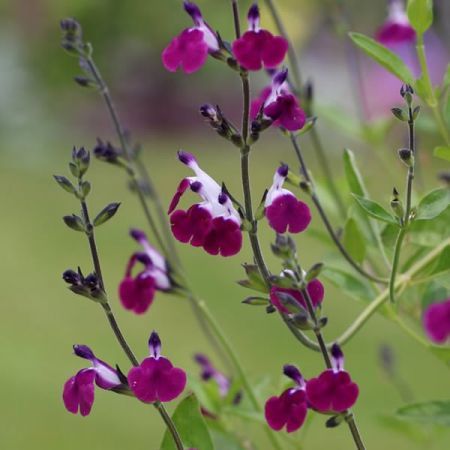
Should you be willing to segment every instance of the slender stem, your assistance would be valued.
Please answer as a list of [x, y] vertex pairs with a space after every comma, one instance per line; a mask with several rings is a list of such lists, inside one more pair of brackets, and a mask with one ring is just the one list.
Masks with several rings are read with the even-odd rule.
[[238, 1], [236, 0], [232, 0], [232, 6], [234, 23], [235, 33], [237, 39], [240, 38], [241, 34], [240, 27], [239, 13], [238, 6]]
[[399, 262], [402, 244], [406, 233], [406, 228], [402, 227], [399, 231], [395, 244], [394, 250], [394, 254], [392, 268], [389, 283], [389, 296], [391, 303], [395, 303], [395, 283]]
[[345, 418], [350, 430], [355, 443], [358, 450], [364, 450], [365, 448], [364, 444], [362, 440], [356, 423], [354, 419], [354, 416], [352, 412], [348, 412], [348, 413]]
[[422, 72], [422, 78], [425, 83], [426, 89], [426, 95], [425, 100], [430, 108], [432, 109], [433, 115], [438, 126], [440, 132], [446, 144], [450, 146], [450, 140], [448, 128], [442, 114], [436, 94], [433, 88], [428, 68], [423, 37], [423, 34], [417, 34], [417, 43], [416, 48], [418, 57]]
[[161, 402], [158, 401], [153, 404], [160, 414], [166, 425], [168, 429], [171, 434], [176, 446], [177, 450], [183, 450], [184, 448], [181, 438], [173, 422], [167, 412], [164, 406]]
[[111, 97], [108, 87], [102, 77], [100, 72], [91, 56], [87, 56], [85, 59], [99, 87], [99, 91], [104, 100], [114, 125], [117, 134], [119, 138], [123, 154], [128, 162], [127, 171], [137, 192], [139, 200], [144, 211], [146, 218], [158, 244], [162, 251], [167, 255], [170, 261], [171, 256], [169, 252], [166, 251], [165, 245], [147, 204], [144, 193], [138, 181], [134, 167], [132, 154], [127, 141], [125, 133]]
[[362, 275], [372, 281], [379, 283], [387, 284], [387, 280], [371, 274], [364, 270], [350, 255], [340, 241], [335, 232], [321, 204], [320, 200], [315, 191], [312, 178], [310, 176], [304, 159], [295, 135], [291, 132], [290, 137], [294, 149], [300, 164], [300, 169], [306, 181], [310, 184], [312, 191], [311, 198], [328, 232], [333, 241], [342, 255], [353, 268]]

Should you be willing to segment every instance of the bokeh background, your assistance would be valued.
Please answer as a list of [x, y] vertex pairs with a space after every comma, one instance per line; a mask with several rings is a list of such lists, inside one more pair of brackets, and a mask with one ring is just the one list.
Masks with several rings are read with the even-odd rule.
[[[190, 76], [166, 73], [160, 62], [160, 52], [174, 34], [190, 23], [179, 1], [57, 0], [13, 0], [0, 2], [0, 188], [2, 204], [0, 244], [1, 248], [2, 300], [0, 304], [0, 447], [5, 450], [42, 449], [158, 449], [164, 429], [152, 408], [97, 389], [94, 408], [88, 419], [66, 413], [60, 397], [64, 381], [82, 367], [83, 362], [72, 356], [71, 344], [86, 343], [101, 357], [126, 369], [128, 364], [115, 341], [99, 307], [68, 292], [60, 276], [64, 270], [78, 265], [90, 271], [89, 251], [83, 236], [66, 229], [60, 217], [77, 211], [77, 203], [54, 184], [52, 173], [68, 175], [67, 162], [73, 145], [93, 148], [96, 137], [116, 140], [100, 97], [93, 91], [76, 86], [71, 78], [79, 72], [76, 60], [60, 49], [59, 19], [73, 15], [83, 24], [86, 38], [94, 44], [96, 59], [110, 85], [124, 123], [143, 146], [144, 158], [166, 205], [180, 179], [187, 173], [174, 157], [179, 147], [197, 153], [205, 169], [239, 195], [239, 153], [211, 131], [198, 114], [198, 105], [207, 102], [217, 103], [237, 122], [241, 105], [239, 77], [212, 59], [201, 72]], [[280, 10], [300, 56], [302, 76], [314, 82], [319, 120], [318, 127], [337, 181], [351, 204], [340, 163], [343, 147], [353, 148], [374, 198], [386, 200], [394, 183], [402, 184], [404, 169], [394, 155], [405, 139], [405, 131], [382, 111], [370, 114], [371, 128], [354, 101], [358, 89], [349, 64], [350, 43], [345, 34], [347, 27], [371, 35], [385, 18], [385, 1], [353, 0], [343, 1], [279, 0]], [[380, 346], [387, 345], [394, 351], [397, 376], [416, 401], [444, 398], [449, 390], [448, 368], [383, 318], [377, 315], [346, 348], [346, 366], [362, 389], [355, 411], [368, 448], [409, 449], [449, 449], [449, 430], [394, 425], [391, 414], [405, 402], [380, 363]], [[122, 174], [114, 168], [94, 160], [89, 176], [94, 188], [88, 202], [94, 212], [113, 200], [122, 202], [118, 216], [97, 232], [107, 287], [122, 327], [140, 358], [146, 356], [148, 332], [157, 328], [163, 340], [163, 350], [176, 364], [198, 374], [191, 355], [200, 350], [219, 362], [202, 334], [186, 301], [160, 294], [147, 314], [137, 317], [121, 309], [115, 292], [134, 244], [127, 234], [129, 226], [145, 228], [144, 217]], [[305, 374], [313, 375], [322, 369], [320, 357], [298, 346], [276, 316], [240, 303], [247, 293], [234, 282], [243, 276], [240, 263], [252, 260], [247, 243], [240, 255], [222, 260], [187, 246], [177, 245], [195, 287], [215, 314], [240, 355], [245, 368], [256, 384], [266, 379], [268, 394], [279, 391], [281, 366], [287, 362], [298, 363]], [[281, 160], [296, 165], [289, 143], [273, 129], [257, 145], [252, 156], [253, 184], [256, 199], [270, 183], [274, 168]], [[364, 306], [326, 282], [325, 314], [331, 319], [325, 333], [329, 339], [343, 331]], [[420, 127], [422, 184], [426, 189], [437, 185], [442, 163], [434, 161], [430, 151], [438, 141], [431, 118], [424, 112]], [[298, 433], [298, 439], [307, 449], [321, 449], [330, 444], [337, 449], [352, 448], [347, 429], [325, 430], [322, 417], [315, 417], [306, 433]], [[332, 249], [318, 218], [314, 215], [312, 231], [297, 237], [300, 256], [305, 267], [327, 258]], [[198, 1], [210, 23], [227, 39], [232, 39], [232, 21], [228, 0]], [[445, 55], [449, 41], [449, 3], [436, 0], [437, 20], [433, 30]], [[306, 136], [302, 141], [305, 154], [319, 183], [323, 181], [310, 141]], [[268, 254], [272, 234], [263, 223], [261, 227], [264, 249], [274, 272], [278, 263]], [[253, 424], [242, 424], [239, 432], [258, 437], [261, 450], [270, 449]], [[366, 97], [384, 95], [383, 87], [371, 85], [363, 92]], [[265, 82], [263, 73], [252, 78], [252, 91], [255, 95]], [[326, 205], [336, 226], [342, 225], [325, 195]], [[262, 6], [263, 24], [274, 29], [266, 10]], [[345, 7], [347, 23], [335, 7], [339, 4]], [[361, 57], [359, 63], [370, 72], [370, 64]], [[243, 16], [250, 2], [241, 3]]]

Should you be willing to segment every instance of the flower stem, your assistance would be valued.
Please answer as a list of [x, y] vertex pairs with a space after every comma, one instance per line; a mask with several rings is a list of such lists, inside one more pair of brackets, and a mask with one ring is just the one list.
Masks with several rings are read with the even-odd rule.
[[290, 137], [294, 149], [300, 164], [300, 169], [306, 181], [310, 184], [312, 191], [311, 198], [331, 238], [342, 255], [353, 268], [359, 273], [370, 280], [379, 283], [387, 284], [388, 280], [371, 274], [362, 268], [350, 255], [340, 241], [335, 232], [323, 208], [320, 200], [316, 193], [312, 178], [310, 176], [298, 142], [295, 135], [291, 132]]
[[166, 425], [168, 430], [171, 434], [176, 446], [177, 450], [183, 450], [184, 448], [182, 441], [174, 424], [172, 420], [168, 414], [164, 406], [161, 402], [158, 401], [153, 404], [160, 414]]

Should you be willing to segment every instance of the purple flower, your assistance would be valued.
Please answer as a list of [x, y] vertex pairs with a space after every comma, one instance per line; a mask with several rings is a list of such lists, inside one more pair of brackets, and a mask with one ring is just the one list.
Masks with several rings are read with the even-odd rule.
[[96, 358], [91, 349], [84, 345], [74, 345], [74, 351], [77, 356], [88, 360], [92, 363], [92, 367], [82, 369], [74, 376], [68, 379], [64, 385], [63, 394], [64, 407], [70, 412], [76, 415], [79, 411], [82, 416], [86, 416], [90, 413], [94, 400], [94, 384], [103, 389], [108, 390], [116, 388], [122, 385], [116, 370], [104, 362]]
[[262, 90], [259, 98], [253, 100], [251, 106], [251, 116], [254, 120], [262, 108], [263, 118], [272, 120], [274, 125], [285, 128], [286, 130], [293, 131], [300, 130], [305, 125], [306, 119], [306, 115], [299, 105], [297, 99], [290, 91], [287, 82], [287, 77], [288, 71], [285, 69], [278, 72], [273, 76], [271, 86], [267, 87]]
[[[180, 183], [169, 207], [168, 213], [171, 214], [170, 219], [172, 231], [176, 239], [184, 243], [189, 243], [193, 246], [203, 247], [210, 254], [215, 255], [219, 254], [225, 257], [234, 255], [240, 251], [242, 244], [241, 220], [229, 197], [224, 193], [218, 183], [200, 168], [194, 156], [181, 150], [178, 155], [180, 161], [194, 171], [195, 176], [183, 179]], [[175, 210], [181, 197], [189, 187], [203, 199], [202, 203], [195, 204], [187, 210]]]
[[306, 395], [309, 405], [314, 409], [322, 413], [341, 413], [353, 406], [357, 399], [359, 392], [357, 384], [352, 381], [349, 373], [343, 370], [343, 353], [337, 344], [334, 344], [331, 351], [332, 357], [333, 368], [325, 370], [316, 378], [310, 379], [306, 384]]
[[256, 71], [262, 68], [276, 68], [284, 59], [288, 49], [288, 43], [286, 39], [281, 36], [274, 36], [268, 31], [260, 28], [259, 23], [259, 12], [257, 4], [253, 4], [249, 9], [248, 16], [249, 30], [233, 42], [232, 46], [233, 54], [241, 66], [248, 70]]
[[[162, 255], [153, 248], [149, 243], [144, 232], [132, 229], [130, 234], [143, 248], [143, 252], [135, 252], [130, 258], [126, 270], [125, 275], [119, 286], [119, 295], [121, 302], [125, 309], [130, 310], [138, 314], [144, 314], [152, 303], [156, 290], [167, 291], [171, 288], [171, 284], [169, 276], [167, 263]], [[137, 263], [143, 264], [144, 268], [134, 278], [132, 275], [132, 270]]]
[[190, 74], [200, 69], [205, 63], [209, 53], [213, 53], [219, 51], [219, 42], [216, 34], [203, 19], [201, 12], [197, 5], [185, 0], [184, 5], [185, 11], [190, 15], [194, 23], [193, 27], [185, 29], [177, 36], [172, 40], [162, 53], [162, 59], [164, 67], [169, 71], [174, 72], [180, 67], [185, 73]]
[[219, 391], [222, 397], [224, 397], [228, 394], [230, 387], [230, 381], [223, 373], [219, 371], [214, 367], [209, 359], [206, 355], [200, 354], [196, 354], [194, 357], [195, 361], [200, 365], [201, 369], [201, 377], [205, 382], [211, 379], [215, 381], [219, 387]]
[[376, 32], [376, 39], [382, 44], [386, 45], [405, 42], [414, 43], [416, 34], [414, 30], [410, 24], [402, 0], [390, 0], [388, 10], [388, 16], [385, 22]]
[[288, 434], [297, 430], [304, 424], [308, 407], [305, 392], [305, 381], [299, 371], [295, 366], [286, 365], [284, 368], [284, 374], [293, 379], [296, 384], [295, 387], [285, 390], [279, 397], [273, 396], [266, 401], [265, 408], [265, 417], [268, 424], [272, 429], [278, 431], [285, 427]]
[[440, 303], [435, 303], [428, 306], [424, 313], [423, 320], [423, 325], [428, 336], [434, 343], [442, 344], [446, 342], [450, 336], [450, 298]]
[[[272, 305], [279, 311], [285, 313], [289, 313], [288, 309], [284, 306], [277, 295], [277, 293], [285, 293], [291, 295], [306, 311], [307, 307], [306, 302], [301, 292], [297, 290], [278, 287], [276, 286], [272, 286], [270, 292], [270, 297]], [[324, 286], [318, 279], [314, 279], [308, 283], [306, 288], [309, 295], [313, 304], [313, 307], [316, 308], [322, 303], [324, 296]]]
[[265, 202], [265, 214], [271, 227], [278, 233], [284, 233], [288, 231], [291, 233], [298, 233], [303, 231], [307, 228], [311, 221], [311, 214], [309, 208], [305, 203], [298, 200], [293, 193], [286, 189], [283, 189], [283, 185], [288, 173], [288, 166], [284, 165], [276, 170], [273, 180], [273, 183], [267, 194]]
[[152, 331], [149, 341], [150, 357], [144, 359], [139, 366], [132, 368], [128, 374], [128, 379], [130, 387], [137, 398], [143, 402], [148, 403], [152, 403], [157, 401], [166, 402], [172, 401], [182, 393], [186, 384], [186, 373], [181, 369], [173, 366], [170, 360], [160, 355], [161, 342], [157, 333]]

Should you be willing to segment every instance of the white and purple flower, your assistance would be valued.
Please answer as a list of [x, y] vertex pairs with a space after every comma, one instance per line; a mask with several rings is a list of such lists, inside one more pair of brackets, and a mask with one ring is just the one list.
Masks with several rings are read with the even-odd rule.
[[276, 68], [284, 59], [288, 49], [288, 42], [283, 36], [274, 36], [267, 30], [260, 28], [259, 21], [260, 18], [258, 5], [255, 3], [249, 9], [247, 18], [248, 18], [249, 29], [239, 38], [234, 41], [232, 45], [233, 54], [241, 66], [248, 70], [255, 71], [265, 68]]
[[305, 203], [298, 200], [293, 193], [283, 187], [284, 182], [288, 174], [288, 165], [282, 165], [276, 171], [273, 179], [273, 183], [268, 192], [265, 201], [265, 214], [271, 227], [278, 233], [284, 233], [288, 231], [291, 233], [298, 233], [303, 231], [307, 228], [311, 221], [311, 214], [309, 208]]
[[270, 119], [275, 126], [282, 127], [289, 131], [298, 131], [306, 124], [306, 114], [300, 106], [296, 97], [291, 92], [287, 82], [288, 70], [284, 69], [273, 74], [271, 85], [266, 87], [261, 91], [260, 96], [252, 101], [251, 106], [251, 118], [256, 119], [262, 109], [264, 119]]
[[382, 44], [387, 45], [404, 42], [414, 42], [416, 34], [409, 22], [402, 0], [389, 0], [388, 15], [386, 20], [376, 33], [376, 39]]
[[[156, 291], [168, 291], [171, 287], [171, 281], [169, 275], [169, 269], [166, 261], [162, 255], [155, 249], [149, 243], [144, 232], [133, 228], [130, 232], [131, 237], [137, 241], [142, 247], [143, 251], [133, 253], [129, 260], [124, 277], [119, 286], [119, 295], [121, 302], [125, 309], [130, 310], [138, 314], [143, 314], [149, 308], [153, 301]], [[138, 274], [133, 277], [132, 273], [134, 266], [139, 263], [144, 267]]]
[[[179, 160], [194, 171], [195, 176], [184, 178], [180, 183], [169, 207], [170, 220], [172, 231], [176, 239], [184, 243], [189, 243], [193, 246], [203, 247], [206, 252], [213, 255], [230, 256], [237, 254], [242, 246], [241, 220], [228, 195], [224, 193], [218, 183], [200, 168], [194, 156], [188, 152], [179, 151], [178, 156]], [[203, 200], [202, 202], [191, 206], [188, 210], [175, 210], [182, 196], [188, 188], [199, 195]]]
[[184, 29], [181, 33], [172, 40], [162, 53], [162, 59], [164, 67], [169, 71], [174, 72], [180, 67], [187, 75], [200, 69], [206, 62], [208, 55], [219, 51], [219, 43], [217, 35], [203, 19], [200, 9], [196, 4], [188, 1], [184, 1], [184, 9], [191, 17], [194, 23], [193, 27]]
[[84, 345], [74, 345], [74, 351], [76, 355], [91, 362], [92, 367], [81, 369], [76, 375], [72, 377], [64, 384], [63, 395], [63, 401], [66, 409], [73, 414], [80, 412], [81, 416], [86, 416], [90, 413], [94, 400], [94, 396], [95, 384], [102, 389], [109, 390], [117, 388], [123, 385], [116, 370], [111, 367], [106, 363], [96, 357], [90, 348]]

